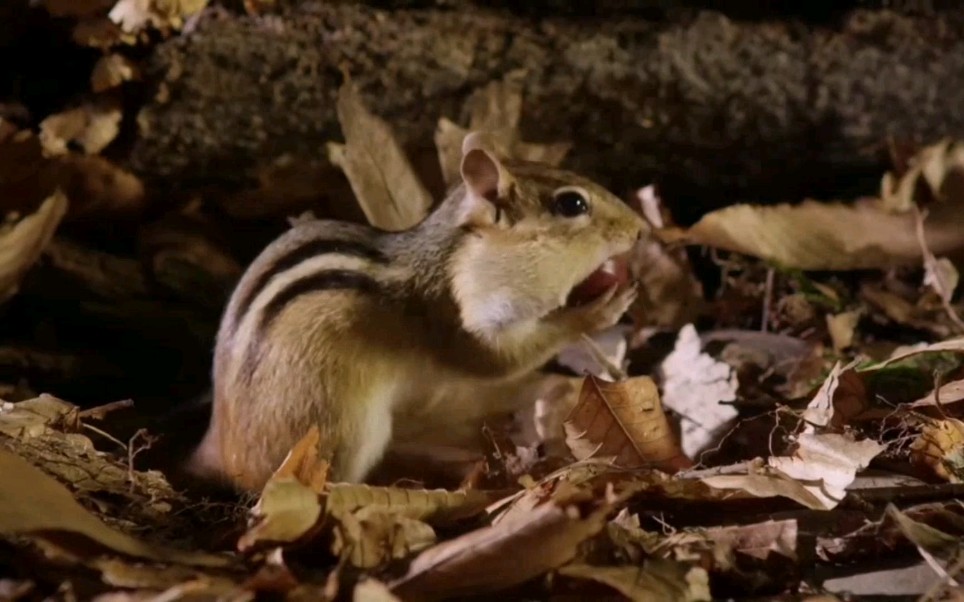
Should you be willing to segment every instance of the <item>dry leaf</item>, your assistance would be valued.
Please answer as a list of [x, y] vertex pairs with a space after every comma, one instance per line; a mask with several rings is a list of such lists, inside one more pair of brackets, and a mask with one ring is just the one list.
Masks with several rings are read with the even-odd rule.
[[64, 428], [71, 430], [77, 430], [79, 422], [79, 408], [73, 405], [48, 394], [42, 394], [36, 398], [14, 403], [0, 401], [0, 433], [15, 439], [25, 439], [37, 437], [49, 433], [51, 429]]
[[878, 370], [888, 366], [908, 359], [917, 355], [931, 353], [942, 353], [946, 352], [964, 354], [964, 337], [956, 337], [936, 343], [929, 344], [925, 343], [900, 347], [894, 350], [889, 358], [882, 362], [860, 368], [860, 372]]
[[461, 491], [404, 489], [389, 487], [375, 487], [363, 484], [331, 483], [328, 487], [325, 505], [326, 514], [337, 519], [363, 508], [368, 508], [434, 524], [441, 524], [479, 514], [492, 500], [491, 494], [477, 490]]
[[[636, 328], [646, 326], [675, 330], [683, 327], [697, 318], [704, 305], [702, 285], [693, 272], [684, 248], [670, 249], [655, 236], [648, 235], [641, 238], [632, 250], [629, 261], [629, 268], [634, 280], [639, 282], [639, 296], [630, 310]], [[651, 227], [657, 229], [666, 227], [667, 214], [653, 186], [648, 186], [637, 191], [637, 199], [640, 204], [640, 210]]]
[[682, 453], [663, 411], [655, 383], [648, 377], [637, 377], [615, 383], [606, 382], [589, 375], [584, 382], [579, 402], [566, 420], [567, 445], [579, 461], [592, 457], [613, 457], [617, 465], [625, 468], [652, 466], [671, 472], [690, 466], [691, 462]]
[[700, 338], [692, 324], [688, 324], [680, 330], [673, 350], [664, 360], [660, 368], [663, 375], [663, 401], [666, 407], [681, 415], [682, 437], [682, 449], [687, 456], [693, 457], [715, 440], [718, 435], [726, 430], [737, 414], [735, 407], [720, 402], [734, 401], [739, 384], [736, 372], [728, 364], [716, 360], [702, 351]]
[[855, 331], [858, 323], [863, 312], [860, 309], [836, 314], [827, 314], [826, 317], [827, 326], [833, 345], [834, 350], [839, 353], [848, 348], [853, 344]]
[[[860, 200], [854, 206], [809, 200], [795, 206], [786, 205], [766, 206], [735, 205], [707, 214], [696, 224], [684, 232], [669, 229], [659, 233], [664, 240], [704, 245], [762, 258], [783, 267], [807, 270], [849, 270], [887, 268], [899, 265], [918, 264], [923, 255], [915, 230], [915, 216], [908, 214], [895, 215], [884, 211], [879, 200]], [[958, 204], [945, 203], [933, 208], [925, 228], [925, 237], [929, 250], [938, 255], [947, 255], [964, 247], [964, 213]]]
[[855, 370], [857, 362], [855, 361], [845, 366], [837, 362], [803, 413], [803, 418], [807, 423], [818, 426], [832, 425], [839, 428], [847, 424], [854, 417], [860, 414], [869, 407], [870, 400], [866, 385], [861, 377]]
[[[106, 525], [82, 507], [63, 486], [20, 457], [5, 450], [0, 448], [0, 507], [0, 534], [36, 535], [62, 544], [58, 535], [79, 536], [116, 552], [163, 562], [212, 567], [225, 566], [229, 563], [226, 558], [208, 554], [177, 550], [137, 540]], [[71, 543], [79, 546], [81, 541], [74, 539]]]
[[468, 594], [477, 595], [511, 587], [538, 576], [571, 560], [576, 554], [578, 545], [603, 529], [611, 506], [603, 504], [583, 508], [564, 499], [555, 499], [490, 527], [485, 527], [439, 544], [423, 552], [412, 561], [405, 575], [389, 584], [393, 592], [404, 599], [433, 600]]
[[557, 572], [567, 577], [595, 581], [606, 585], [617, 591], [627, 599], [637, 602], [649, 602], [653, 600], [696, 601], [708, 601], [712, 599], [709, 587], [709, 577], [705, 569], [667, 560], [648, 559], [642, 566], [595, 566], [584, 564], [574, 564], [563, 567]]
[[95, 65], [91, 75], [91, 86], [93, 91], [98, 93], [116, 87], [127, 81], [137, 79], [138, 71], [133, 62], [120, 54], [111, 54], [101, 57]]
[[850, 436], [833, 433], [825, 433], [817, 434], [804, 432], [799, 435], [797, 442], [799, 447], [793, 456], [775, 456], [768, 459], [769, 466], [789, 477], [800, 481], [811, 494], [821, 501], [824, 509], [833, 509], [845, 496], [847, 486], [852, 483], [858, 471], [864, 469], [872, 459], [882, 452], [887, 447], [871, 440], [856, 441]]
[[43, 172], [45, 178], [62, 188], [71, 201], [70, 211], [67, 220], [83, 219], [100, 220], [106, 216], [114, 219], [138, 215], [147, 205], [147, 195], [143, 184], [137, 176], [113, 164], [103, 157], [91, 155], [66, 154], [55, 157], [48, 163]]
[[769, 472], [764, 469], [760, 472], [740, 475], [732, 474], [726, 474], [704, 477], [700, 481], [711, 488], [723, 490], [738, 490], [756, 497], [772, 497], [781, 496], [795, 501], [808, 508], [822, 510], [827, 509], [823, 501], [805, 488], [803, 484], [782, 475]]
[[389, 588], [383, 583], [370, 577], [366, 577], [354, 587], [352, 601], [355, 602], [402, 602], [399, 598], [392, 594]]
[[886, 515], [895, 522], [902, 534], [917, 547], [918, 551], [930, 567], [936, 572], [939, 577], [952, 585], [957, 586], [960, 575], [949, 575], [947, 570], [957, 563], [958, 571], [962, 550], [961, 539], [945, 533], [927, 524], [914, 520], [901, 511], [893, 504], [887, 504]]
[[964, 482], [964, 422], [954, 418], [947, 418], [924, 425], [921, 433], [911, 446], [911, 456], [914, 461], [927, 466], [939, 477], [950, 482], [957, 483]]
[[317, 493], [291, 476], [272, 476], [265, 485], [259, 500], [252, 510], [254, 525], [240, 537], [237, 543], [237, 549], [243, 553], [255, 548], [280, 543], [289, 543], [299, 540], [314, 528], [322, 516], [322, 505]]
[[118, 0], [107, 16], [125, 32], [134, 33], [150, 27], [161, 29], [173, 28], [180, 29], [183, 25], [184, 19], [197, 13], [207, 5], [208, 0]]
[[742, 525], [708, 528], [702, 533], [712, 542], [727, 549], [760, 559], [765, 561], [772, 552], [793, 560], [798, 560], [798, 525], [796, 520], [770, 520], [764, 522], [747, 525]]
[[113, 141], [119, 132], [122, 112], [118, 104], [113, 102], [98, 102], [83, 105], [48, 117], [41, 122], [39, 138], [45, 152], [49, 156], [67, 154], [69, 143], [78, 143], [86, 154], [98, 154]]
[[[573, 144], [566, 142], [544, 144], [524, 142], [517, 140], [518, 131], [503, 128], [495, 130], [486, 130], [487, 140], [493, 145], [495, 152], [503, 158], [542, 163], [553, 166], [560, 165]], [[443, 180], [447, 187], [455, 186], [460, 180], [461, 146], [464, 138], [472, 130], [463, 128], [445, 118], [441, 118], [437, 126], [434, 139], [438, 151]]]
[[41, 255], [67, 211], [68, 204], [67, 197], [58, 190], [44, 201], [36, 212], [24, 218], [12, 227], [0, 232], [0, 302], [7, 300], [18, 292], [21, 279]]
[[323, 493], [326, 485], [329, 468], [329, 461], [319, 457], [320, 432], [317, 425], [313, 424], [306, 435], [299, 440], [270, 478], [294, 478], [316, 493]]
[[932, 391], [926, 396], [912, 403], [910, 407], [917, 407], [936, 406], [940, 401], [940, 405], [951, 404], [964, 400], [964, 379], [949, 382], [941, 385], [939, 389]]
[[339, 557], [347, 556], [352, 565], [359, 568], [373, 568], [389, 561], [405, 558], [413, 553], [423, 550], [436, 543], [436, 536], [434, 531], [427, 523], [379, 508], [366, 507], [339, 517], [340, 524], [334, 528], [335, 537], [332, 546], [332, 552]]
[[412, 227], [427, 215], [433, 202], [432, 197], [415, 173], [402, 148], [388, 125], [366, 109], [353, 82], [347, 78], [338, 93], [337, 113], [346, 141], [345, 145], [329, 144], [329, 160], [344, 171], [370, 224], [386, 230], [398, 231]]
[[569, 142], [544, 144], [522, 142], [519, 138], [519, 125], [523, 102], [522, 95], [526, 73], [525, 69], [517, 69], [506, 74], [501, 80], [493, 81], [473, 93], [465, 102], [465, 108], [469, 114], [469, 128], [464, 129], [444, 117], [440, 119], [435, 134], [435, 142], [444, 183], [450, 187], [456, 184], [460, 179], [461, 144], [468, 131], [485, 131], [497, 150], [503, 157], [542, 163], [558, 167], [572, 146]]
[[964, 149], [959, 142], [946, 139], [932, 145], [925, 147], [909, 159], [909, 169], [902, 175], [898, 177], [893, 172], [883, 175], [881, 183], [881, 198], [885, 209], [895, 213], [908, 212], [917, 205], [915, 201], [918, 191], [922, 188], [928, 190], [933, 197], [939, 201], [960, 201], [960, 198], [954, 198], [953, 194], [961, 192], [959, 179], [964, 168]]

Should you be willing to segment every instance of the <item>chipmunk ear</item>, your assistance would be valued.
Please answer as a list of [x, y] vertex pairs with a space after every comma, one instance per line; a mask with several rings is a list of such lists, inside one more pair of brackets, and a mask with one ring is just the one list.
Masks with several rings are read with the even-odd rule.
[[462, 149], [461, 176], [465, 185], [466, 193], [463, 209], [463, 222], [479, 224], [496, 222], [499, 214], [499, 202], [507, 198], [513, 179], [501, 162], [490, 140], [482, 132], [470, 132], [463, 140]]

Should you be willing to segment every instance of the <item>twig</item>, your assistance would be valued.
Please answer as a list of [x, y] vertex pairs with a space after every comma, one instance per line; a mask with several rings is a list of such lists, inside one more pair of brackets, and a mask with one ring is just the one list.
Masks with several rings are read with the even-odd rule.
[[701, 479], [706, 477], [723, 475], [728, 474], [748, 474], [754, 463], [750, 461], [747, 461], [729, 465], [703, 469], [683, 471], [676, 474], [674, 478], [679, 479]]
[[[151, 448], [156, 438], [148, 433], [147, 429], [141, 427], [130, 439], [127, 447], [128, 457], [128, 477], [130, 484], [130, 489], [133, 493], [135, 482], [134, 458], [141, 452]], [[135, 447], [135, 443], [139, 438], [144, 441]]]
[[772, 301], [775, 271], [773, 267], [769, 267], [766, 275], [764, 295], [761, 322], [761, 332], [768, 332], [768, 327], [770, 308]]
[[133, 407], [134, 404], [131, 398], [112, 402], [95, 407], [83, 410], [78, 413], [79, 418], [84, 419], [91, 418], [89, 419], [102, 420], [110, 412], [122, 409]]

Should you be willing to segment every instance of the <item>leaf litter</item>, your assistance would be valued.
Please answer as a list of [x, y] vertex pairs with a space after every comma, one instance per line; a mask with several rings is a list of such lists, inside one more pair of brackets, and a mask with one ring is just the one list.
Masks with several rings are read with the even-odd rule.
[[[843, 577], [822, 591], [819, 571], [859, 571], [865, 562], [886, 553], [931, 572], [930, 599], [961, 584], [964, 372], [959, 275], [964, 236], [960, 174], [964, 164], [961, 142], [946, 139], [917, 151], [906, 168], [882, 175], [879, 198], [769, 206], [735, 205], [706, 215], [689, 229], [675, 225], [655, 186], [642, 185], [629, 201], [653, 230], [634, 248], [631, 273], [645, 287], [628, 321], [559, 354], [563, 375], [511, 421], [488, 420], [489, 447], [459, 485], [397, 480], [382, 486], [328, 482], [326, 461], [317, 454], [317, 429], [308, 432], [254, 500], [196, 498], [171, 486], [168, 474], [142, 468], [137, 458], [154, 440], [141, 432], [123, 440], [112, 434], [111, 416], [126, 403], [88, 411], [46, 394], [0, 405], [0, 567], [11, 554], [63, 571], [56, 580], [17, 561], [13, 579], [0, 579], [0, 597], [21, 599], [93, 578], [100, 599], [254, 599], [263, 594], [299, 599], [426, 600], [484, 594], [523, 600], [553, 597], [696, 600], [823, 591], [829, 600], [857, 585]], [[101, 153], [112, 147], [128, 114], [117, 98], [144, 66], [118, 48], [145, 43], [147, 31], [171, 36], [202, 10], [206, 2], [100, 1], [69, 3], [44, 2], [50, 14], [74, 20], [74, 40], [103, 50], [90, 75], [90, 94], [41, 120], [36, 132], [0, 120], [0, 183], [7, 215], [0, 257], [1, 292], [11, 301], [34, 273], [51, 266], [87, 278], [84, 285], [107, 291], [147, 290], [159, 278], [168, 294], [191, 295], [198, 278], [217, 288], [236, 278], [241, 264], [196, 217], [199, 203], [176, 206], [141, 232], [146, 273], [124, 262], [120, 279], [77, 257], [61, 230], [72, 223], [138, 217], [148, 205], [144, 183]], [[340, 170], [356, 204], [338, 209], [390, 230], [418, 223], [435, 202], [387, 121], [369, 111], [348, 77], [336, 104], [345, 142], [332, 141], [312, 159], [283, 157], [257, 174], [258, 188], [212, 201], [242, 223], [317, 208], [320, 196], [351, 205], [331, 170]], [[503, 155], [561, 166], [576, 148], [570, 140], [526, 141], [520, 135], [524, 70], [480, 86], [464, 104], [465, 124], [440, 116], [434, 141], [444, 182], [458, 179], [458, 150], [468, 130], [486, 129]], [[720, 291], [706, 291], [684, 245], [708, 247], [721, 263]], [[880, 577], [876, 594], [900, 589]]]

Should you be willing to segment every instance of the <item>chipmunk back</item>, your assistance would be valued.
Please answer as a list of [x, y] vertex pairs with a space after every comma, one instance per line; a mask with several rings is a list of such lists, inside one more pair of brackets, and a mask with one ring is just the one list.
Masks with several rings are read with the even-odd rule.
[[[500, 159], [481, 133], [472, 133], [463, 141], [462, 182], [423, 222], [405, 232], [385, 232], [366, 226], [323, 220], [299, 223], [265, 248], [244, 273], [224, 312], [215, 347], [213, 412], [210, 426], [190, 465], [195, 475], [224, 481], [242, 490], [258, 490], [312, 424], [320, 428], [322, 453], [331, 459], [331, 481], [362, 481], [379, 461], [396, 433], [412, 433], [427, 416], [445, 417], [432, 423], [458, 422], [490, 412], [506, 402], [500, 388], [531, 379], [533, 372], [581, 335], [614, 325], [635, 298], [635, 288], [615, 276], [614, 259], [628, 252], [641, 233], [645, 223], [619, 199], [584, 177], [548, 166]], [[476, 404], [448, 404], [452, 392], [491, 391]]]

